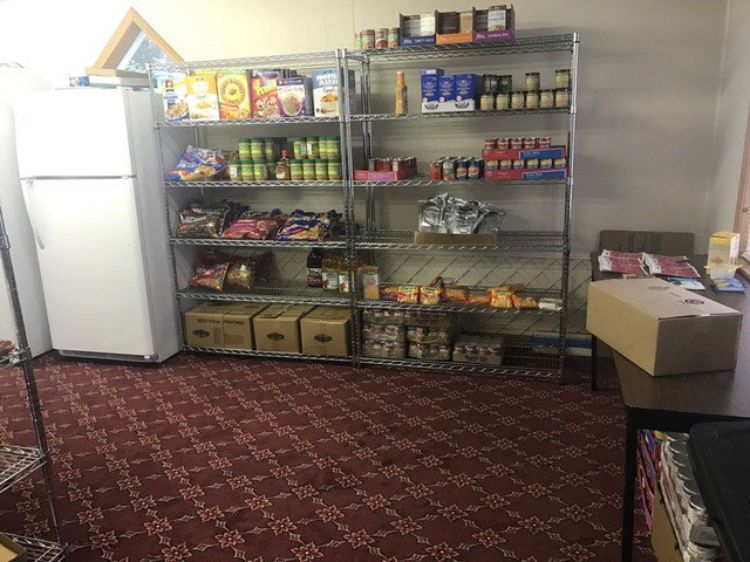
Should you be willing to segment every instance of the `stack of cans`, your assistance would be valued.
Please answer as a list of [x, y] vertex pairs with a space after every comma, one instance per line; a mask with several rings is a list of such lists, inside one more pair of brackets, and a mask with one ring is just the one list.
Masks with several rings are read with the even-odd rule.
[[402, 171], [415, 170], [417, 166], [416, 157], [412, 156], [406, 157], [388, 157], [368, 158], [368, 171], [392, 171], [397, 172]]
[[430, 169], [430, 179], [434, 180], [451, 181], [473, 179], [478, 179], [482, 177], [483, 159], [476, 157], [454, 156], [443, 156], [431, 162]]

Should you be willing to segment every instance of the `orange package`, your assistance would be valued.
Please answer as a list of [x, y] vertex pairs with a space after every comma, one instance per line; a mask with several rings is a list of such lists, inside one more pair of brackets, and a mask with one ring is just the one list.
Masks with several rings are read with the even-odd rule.
[[420, 303], [424, 305], [436, 305], [440, 304], [442, 296], [443, 291], [442, 287], [438, 286], [423, 286], [419, 288], [420, 296]]
[[533, 309], [538, 308], [538, 304], [536, 300], [532, 296], [528, 296], [524, 297], [513, 294], [512, 297], [513, 305], [518, 309]]
[[419, 287], [414, 285], [401, 285], [398, 290], [397, 302], [404, 304], [419, 304]]
[[400, 287], [396, 285], [381, 285], [380, 290], [380, 299], [386, 301], [390, 301], [394, 302], [398, 301], [398, 297], [400, 289]]
[[490, 289], [490, 306], [494, 308], [507, 309], [513, 308], [513, 293], [508, 291], [504, 291], [499, 288], [495, 289]]
[[469, 292], [466, 287], [458, 286], [446, 286], [444, 289], [444, 298], [447, 302], [462, 303], [466, 302], [469, 298]]
[[487, 290], [470, 290], [468, 296], [467, 303], [475, 305], [482, 305], [489, 306], [491, 301], [489, 291]]

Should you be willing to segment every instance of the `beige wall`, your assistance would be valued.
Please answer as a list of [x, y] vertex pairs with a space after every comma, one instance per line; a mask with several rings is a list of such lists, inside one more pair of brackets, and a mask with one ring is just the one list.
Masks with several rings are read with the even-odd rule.
[[[705, 233], [705, 195], [713, 186], [713, 154], [707, 145], [714, 129], [726, 6], [726, 0], [578, 0], [569, 3], [552, 0], [525, 0], [516, 3], [519, 29], [551, 32], [579, 30], [582, 38], [577, 165], [574, 216], [574, 249], [581, 254], [594, 247], [598, 231], [604, 228], [682, 230]], [[0, 59], [14, 59], [48, 74], [77, 73], [94, 59], [130, 3], [188, 60], [318, 50], [351, 46], [354, 28], [396, 25], [398, 12], [467, 8], [478, 2], [435, 0], [330, 0], [325, 2], [222, 0], [201, 3], [194, 0], [118, 0], [80, 1], [1, 0], [0, 19], [5, 25], [0, 36]], [[513, 119], [490, 121], [464, 120], [434, 125], [438, 130], [417, 125], [383, 124], [379, 134], [388, 143], [377, 147], [383, 152], [410, 152], [425, 160], [443, 153], [478, 154], [484, 135], [522, 132], [560, 126], [558, 122]], [[519, 228], [555, 228], [560, 225], [553, 192], [533, 189], [519, 197], [517, 192], [475, 193], [479, 197], [507, 198], [511, 226]], [[414, 219], [413, 196], [397, 196], [393, 213], [380, 219], [396, 226]], [[526, 69], [540, 67], [540, 59], [519, 57], [490, 68], [495, 71], [510, 67], [518, 79]], [[387, 102], [393, 76], [383, 75], [383, 103]], [[418, 100], [418, 89], [411, 71], [412, 103]], [[555, 66], [542, 66], [543, 80]], [[479, 62], [466, 70], [482, 71]]]

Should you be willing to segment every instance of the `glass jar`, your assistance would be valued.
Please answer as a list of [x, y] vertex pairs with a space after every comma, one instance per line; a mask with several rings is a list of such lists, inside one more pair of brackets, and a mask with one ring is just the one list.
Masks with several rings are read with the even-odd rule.
[[328, 160], [327, 164], [328, 178], [330, 180], [341, 180], [341, 165], [339, 161], [335, 160]]
[[319, 141], [318, 137], [307, 137], [306, 141], [307, 159], [315, 160], [320, 158], [320, 152]]
[[250, 159], [244, 159], [240, 161], [241, 177], [242, 181], [249, 182], [254, 181], [254, 162]]
[[276, 140], [272, 138], [265, 138], [264, 141], [264, 156], [268, 162], [275, 162], [279, 157]]
[[291, 159], [290, 162], [290, 179], [294, 181], [300, 181], [304, 179], [303, 172], [302, 164], [302, 160], [296, 159]]
[[514, 91], [511, 96], [511, 109], [516, 110], [520, 110], [524, 109], [525, 105], [525, 93], [522, 91]]
[[316, 159], [315, 162], [315, 180], [324, 180], [328, 179], [328, 172], [327, 161], [322, 159]]
[[555, 88], [560, 89], [566, 89], [570, 88], [570, 69], [559, 69], [555, 71]]
[[525, 99], [525, 108], [531, 110], [535, 110], [539, 109], [539, 95], [538, 91], [527, 91]]
[[328, 138], [328, 160], [332, 160], [339, 161], [341, 158], [340, 145], [338, 136], [332, 136]]
[[536, 72], [525, 73], [525, 87], [526, 91], [538, 91], [540, 88], [540, 73]]
[[266, 160], [263, 158], [259, 159], [253, 159], [254, 181], [264, 181], [268, 179], [268, 169]]
[[251, 150], [250, 139], [240, 139], [239, 144], [239, 156], [241, 160], [246, 160], [251, 159]]
[[555, 108], [565, 108], [569, 107], [570, 103], [570, 91], [567, 89], [557, 89], [555, 92]]
[[512, 90], [512, 75], [502, 75], [498, 77], [498, 93], [507, 93], [509, 94]]
[[506, 110], [510, 109], [511, 99], [511, 95], [507, 92], [502, 92], [497, 94], [495, 98], [495, 106], [497, 110]]
[[525, 165], [525, 164], [524, 160], [520, 159], [516, 159], [512, 161], [512, 169], [524, 169]]
[[294, 159], [304, 160], [307, 156], [306, 143], [305, 139], [301, 137], [294, 137], [292, 140], [293, 155]]
[[228, 174], [231, 181], [239, 181], [242, 179], [241, 160], [231, 160], [228, 164]]
[[491, 93], [487, 93], [480, 96], [480, 111], [492, 111], [494, 108], [494, 97]]
[[535, 158], [530, 158], [526, 160], [526, 168], [529, 169], [538, 169], [540, 165], [539, 159]]
[[315, 161], [308, 159], [302, 161], [303, 175], [303, 180], [308, 181], [315, 180], [316, 178], [315, 174], [316, 170]]
[[253, 160], [262, 159], [265, 157], [265, 149], [263, 139], [250, 139], [250, 145], [251, 157]]
[[550, 109], [554, 107], [554, 91], [550, 89], [544, 89], [546, 90], [541, 90], [539, 98], [539, 107], [542, 109]]

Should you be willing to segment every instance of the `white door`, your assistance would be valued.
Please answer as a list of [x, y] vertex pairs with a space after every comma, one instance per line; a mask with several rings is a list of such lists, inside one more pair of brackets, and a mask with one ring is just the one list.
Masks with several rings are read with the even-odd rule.
[[124, 92], [117, 89], [78, 88], [33, 94], [15, 104], [16, 128], [19, 171], [22, 178], [37, 177], [128, 176], [134, 174], [129, 142], [127, 113]]
[[64, 180], [23, 180], [23, 189], [36, 241], [53, 347], [59, 350], [145, 356], [154, 354], [141, 239], [136, 211], [134, 179], [68, 179]]

